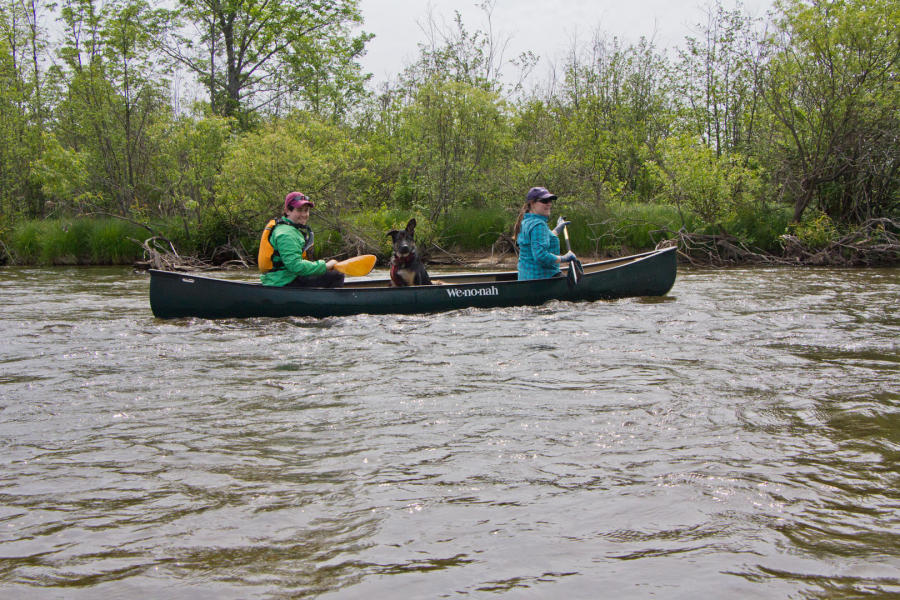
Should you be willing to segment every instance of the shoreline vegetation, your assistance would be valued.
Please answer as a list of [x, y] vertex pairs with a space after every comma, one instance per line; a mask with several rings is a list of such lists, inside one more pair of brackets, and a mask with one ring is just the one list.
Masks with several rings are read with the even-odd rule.
[[546, 56], [503, 57], [506, 40], [490, 24], [495, 0], [480, 3], [484, 25], [430, 20], [416, 56], [390, 80], [376, 85], [359, 63], [369, 41], [358, 0], [180, 3], [160, 8], [143, 1], [52, 3], [0, 2], [0, 265], [128, 264], [194, 268], [254, 267], [260, 232], [291, 190], [313, 198], [317, 256], [342, 258], [370, 252], [385, 262], [390, 248], [385, 233], [417, 218], [417, 243], [428, 261], [463, 264], [468, 256], [507, 257], [515, 252], [511, 229], [528, 188], [540, 185], [559, 195], [552, 214], [567, 216], [573, 250], [584, 259], [629, 254], [676, 243], [682, 263], [700, 265], [782, 265], [880, 266], [897, 264], [900, 215], [900, 4], [893, 0], [781, 0], [762, 18], [719, 0], [696, 10], [696, 34], [674, 48], [660, 49], [648, 38], [630, 42], [602, 30], [568, 48], [538, 47], [562, 57], [541, 76], [536, 70]]
[[[678, 247], [679, 263], [697, 266], [781, 265], [792, 266], [876, 267], [900, 265], [900, 222], [884, 218], [869, 220], [858, 227], [841, 232], [834, 229], [823, 230], [821, 222], [803, 227], [768, 228], [768, 240], [757, 231], [752, 243], [749, 232], [738, 238], [721, 227], [716, 231], [688, 232], [685, 228], [675, 231], [670, 223], [602, 221], [596, 217], [574, 222], [569, 228], [574, 250], [585, 261], [600, 260], [673, 245]], [[165, 231], [126, 218], [85, 218], [30, 221], [17, 227], [8, 240], [0, 240], [0, 264], [37, 266], [84, 265], [131, 265], [138, 269], [193, 270], [255, 269], [258, 244], [251, 239], [225, 240], [205, 251], [192, 245], [196, 240], [178, 235], [178, 227]], [[469, 213], [459, 222], [443, 221], [443, 227], [424, 227], [425, 234], [419, 242], [420, 250], [430, 265], [515, 268], [516, 252], [511, 236], [512, 222], [503, 227], [503, 215]], [[379, 265], [386, 265], [390, 257], [390, 245], [379, 237], [377, 231], [343, 226], [339, 229], [321, 229], [316, 235], [325, 241], [318, 255], [341, 259], [364, 253], [376, 254]], [[478, 222], [494, 224], [483, 231], [471, 229]], [[378, 221], [370, 216], [355, 223]]]

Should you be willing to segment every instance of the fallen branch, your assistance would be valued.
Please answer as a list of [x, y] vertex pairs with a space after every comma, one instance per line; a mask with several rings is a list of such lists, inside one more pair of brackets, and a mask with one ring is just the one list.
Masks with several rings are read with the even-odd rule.
[[[430, 264], [444, 264], [467, 265], [467, 262], [457, 255], [443, 248], [432, 241], [428, 252], [426, 258]], [[433, 255], [431, 249], [435, 249], [444, 255], [446, 258], [439, 258]]]
[[[210, 270], [216, 268], [208, 262], [192, 257], [184, 257], [180, 256], [171, 241], [158, 236], [154, 236], [141, 242], [133, 238], [127, 238], [144, 248], [143, 260], [136, 262], [134, 266], [138, 268], [165, 270], [169, 271]], [[168, 247], [164, 247], [164, 243], [168, 243]]]
[[858, 228], [830, 243], [823, 249], [811, 249], [805, 246], [800, 239], [792, 235], [785, 235], [781, 238], [786, 256], [791, 256], [794, 265], [798, 263], [816, 265], [843, 266], [882, 266], [900, 263], [900, 223], [889, 218], [875, 218], [862, 223]]
[[719, 234], [704, 234], [690, 233], [682, 229], [677, 232], [665, 231], [667, 239], [657, 245], [658, 249], [664, 244], [677, 245], [679, 254], [687, 263], [697, 266], [725, 266], [741, 264], [834, 266], [882, 266], [900, 263], [900, 223], [888, 218], [869, 219], [852, 231], [820, 249], [808, 247], [798, 236], [789, 234], [781, 235], [782, 253], [778, 255], [748, 246], [726, 232]]

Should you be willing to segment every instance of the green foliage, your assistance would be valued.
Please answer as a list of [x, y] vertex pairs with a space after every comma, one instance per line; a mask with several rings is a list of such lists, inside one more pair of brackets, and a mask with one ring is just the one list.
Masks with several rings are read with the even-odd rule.
[[723, 223], [723, 228], [730, 234], [738, 238], [749, 247], [760, 249], [767, 252], [776, 253], [781, 248], [780, 238], [788, 231], [788, 227], [792, 217], [792, 211], [789, 207], [772, 203], [764, 203], [756, 206], [745, 205], [734, 211]]
[[687, 135], [665, 139], [660, 145], [660, 158], [649, 168], [656, 171], [656, 177], [660, 184], [658, 198], [683, 210], [695, 213], [707, 224], [719, 223], [733, 213], [752, 204], [762, 185], [757, 174], [743, 165], [742, 157], [736, 154], [717, 156], [714, 150]]
[[791, 232], [800, 240], [805, 247], [814, 250], [822, 249], [837, 238], [839, 234], [838, 228], [829, 216], [823, 212], [819, 211], [809, 211], [803, 220], [799, 223], [793, 224], [790, 228]]
[[508, 182], [508, 189], [518, 191], [520, 196], [537, 182], [554, 190], [574, 191], [574, 186], [569, 184], [568, 174], [572, 171], [565, 151], [560, 148], [560, 140], [565, 139], [564, 131], [567, 119], [542, 98], [533, 97], [521, 101], [511, 116], [513, 147], [512, 155], [514, 159], [510, 161], [505, 177]]
[[347, 129], [326, 123], [308, 114], [298, 113], [291, 118], [277, 121], [259, 131], [233, 138], [227, 146], [221, 170], [216, 183], [217, 204], [210, 209], [225, 216], [237, 228], [249, 226], [254, 230], [261, 228], [265, 218], [281, 214], [285, 195], [291, 191], [302, 191], [316, 203], [316, 210], [334, 213], [357, 207], [366, 200], [357, 193], [368, 186], [369, 176], [360, 156], [360, 147], [352, 143]]
[[655, 204], [621, 204], [613, 207], [610, 217], [610, 224], [615, 228], [610, 231], [614, 244], [607, 246], [612, 250], [636, 250], [652, 249], [659, 242], [670, 237], [672, 233], [683, 227], [690, 230], [697, 226], [697, 218], [692, 214], [684, 215], [670, 206]]
[[462, 82], [431, 79], [420, 87], [413, 101], [401, 114], [395, 145], [407, 156], [401, 172], [408, 182], [414, 182], [413, 195], [418, 201], [412, 206], [427, 209], [432, 220], [437, 220], [452, 207], [482, 207], [497, 190], [497, 182], [502, 180], [500, 173], [511, 149], [507, 121], [504, 115], [505, 106], [496, 93]]
[[284, 61], [289, 68], [284, 71], [286, 85], [291, 91], [288, 103], [309, 111], [322, 118], [338, 122], [348, 117], [350, 112], [362, 102], [366, 95], [364, 83], [370, 78], [362, 70], [358, 60], [365, 52], [365, 45], [374, 35], [364, 33], [353, 37], [350, 26], [359, 20], [358, 14], [350, 14], [349, 9], [356, 6], [348, 2], [347, 20], [339, 24], [332, 24], [332, 30], [326, 35], [311, 36], [306, 35], [291, 39], [291, 51], [285, 55]]
[[566, 102], [557, 117], [562, 121], [561, 135], [550, 157], [556, 165], [554, 171], [568, 174], [561, 187], [581, 196], [594, 198], [600, 203], [642, 193], [643, 168], [649, 148], [653, 146], [667, 128], [672, 117], [667, 102], [667, 62], [645, 38], [635, 45], [623, 46], [617, 38], [610, 41], [598, 39], [592, 43], [586, 57], [574, 56], [566, 71], [566, 84], [561, 93]]
[[[350, 29], [362, 22], [357, 0], [332, 0], [325, 2], [307, 2], [300, 0], [273, 0], [269, 2], [199, 2], [180, 0], [177, 9], [167, 12], [174, 26], [168, 52], [206, 87], [212, 114], [236, 118], [245, 131], [257, 124], [257, 107], [278, 98], [277, 107], [310, 108], [322, 115], [327, 105], [335, 116], [340, 116], [352, 104], [351, 95], [360, 93], [362, 77], [356, 59], [362, 54], [368, 34], [353, 36]], [[180, 27], [189, 23], [193, 26], [188, 28]], [[196, 31], [204, 32], [197, 39]]]
[[[54, 146], [42, 160], [42, 182], [57, 190], [86, 190], [77, 194], [96, 203], [90, 208], [123, 216], [147, 211], [159, 189], [150, 178], [150, 157], [155, 150], [147, 129], [168, 110], [166, 105], [168, 81], [165, 76], [165, 66], [158, 58], [158, 39], [162, 32], [161, 14], [143, 0], [122, 0], [97, 6], [92, 2], [67, 4], [61, 12], [63, 26], [67, 31], [60, 54], [65, 61], [54, 70], [64, 89], [54, 112], [57, 123]], [[83, 41], [89, 35], [90, 43]]]
[[[366, 244], [388, 251], [385, 232], [416, 216], [420, 242], [465, 250], [486, 249], [502, 233], [508, 233], [526, 189], [542, 184], [561, 196], [553, 211], [573, 218], [570, 235], [577, 252], [600, 253], [652, 247], [663, 230], [733, 234], [749, 246], [776, 252], [792, 211], [797, 236], [819, 246], [853, 221], [900, 215], [900, 115], [898, 4], [889, 0], [780, 1], [766, 38], [755, 20], [720, 3], [709, 6], [697, 39], [689, 39], [674, 62], [645, 39], [631, 45], [597, 34], [586, 46], [574, 46], [554, 79], [528, 93], [501, 78], [503, 41], [488, 31], [468, 30], [458, 13], [450, 28], [433, 21], [416, 62], [371, 95], [358, 62], [369, 36], [352, 29], [361, 22], [358, 0], [311, 3], [283, 0], [260, 4], [180, 1], [172, 12], [158, 10], [145, 0], [79, 0], [59, 5], [60, 42], [51, 42], [44, 32], [50, 4], [0, 3], [0, 237], [16, 258], [39, 262], [126, 261], [130, 251], [115, 223], [88, 231], [76, 217], [109, 213], [152, 224], [186, 253], [222, 256], [236, 248], [253, 255], [264, 220], [279, 213], [287, 191], [302, 190], [317, 202], [313, 218], [320, 255], [346, 253]], [[190, 114], [168, 90], [173, 60], [200, 77], [193, 84], [207, 87], [207, 103]], [[28, 219], [50, 216], [67, 225], [36, 225]], [[523, 75], [537, 57], [527, 54], [516, 63]], [[186, 25], [201, 25], [191, 39], [178, 36]], [[481, 4], [488, 17], [494, 3]]]
[[8, 1], [0, 4], [0, 222], [14, 216], [25, 218], [41, 215], [43, 208], [43, 199], [30, 171], [30, 164], [40, 152], [43, 130], [47, 126], [48, 100], [44, 91], [45, 82], [41, 71], [47, 46], [39, 28], [30, 26], [40, 18], [45, 7], [40, 3], [14, 2]]
[[182, 118], [171, 120], [160, 120], [151, 127], [149, 133], [159, 151], [154, 154], [151, 164], [152, 177], [158, 187], [167, 191], [159, 200], [159, 216], [166, 217], [177, 216], [186, 221], [201, 222], [208, 211], [214, 208], [216, 203], [216, 183], [231, 135], [233, 121], [220, 117], [210, 116], [197, 119]]
[[78, 255], [84, 248], [90, 248], [90, 236], [92, 232], [91, 224], [83, 220], [75, 220], [62, 223], [62, 227], [56, 228], [50, 228], [46, 235], [43, 251], [43, 262], [53, 262], [57, 264], [77, 264], [81, 261], [90, 257]]
[[632, 203], [614, 203], [601, 208], [585, 204], [577, 205], [564, 209], [560, 207], [559, 214], [563, 214], [573, 224], [568, 227], [571, 244], [575, 252], [601, 255], [651, 249], [660, 241], [669, 237], [671, 232], [677, 231], [682, 225], [682, 219], [676, 207], [654, 204]]
[[87, 166], [89, 159], [88, 152], [64, 147], [54, 135], [48, 135], [44, 143], [44, 152], [35, 165], [35, 173], [45, 195], [49, 198], [61, 203], [76, 203], [79, 198], [90, 194], [92, 189]]
[[352, 230], [363, 239], [378, 248], [378, 253], [383, 256], [389, 256], [391, 252], [391, 238], [387, 235], [387, 231], [404, 229], [410, 219], [415, 218], [417, 222], [415, 233], [417, 245], [424, 250], [428, 248], [439, 239], [439, 232], [434, 223], [427, 216], [401, 208], [389, 208], [385, 205], [373, 210], [366, 210], [346, 217], [347, 222]]
[[41, 254], [41, 247], [42, 229], [40, 221], [27, 221], [19, 224], [12, 232], [10, 242], [8, 248], [11, 254], [11, 258], [14, 263], [25, 264], [38, 264]]
[[836, 220], [857, 221], [889, 213], [898, 207], [900, 148], [895, 134], [900, 125], [900, 88], [897, 84], [897, 71], [900, 66], [900, 4], [892, 0], [844, 0], [816, 2], [785, 0], [780, 4], [781, 14], [769, 43], [773, 56], [765, 68], [765, 101], [771, 115], [770, 132], [759, 151], [779, 175], [779, 182], [794, 202], [794, 221], [799, 221], [808, 206], [820, 209]]
[[761, 88], [755, 84], [764, 54], [760, 48], [760, 34], [756, 32], [757, 20], [747, 16], [739, 6], [730, 10], [718, 2], [707, 6], [706, 23], [698, 26], [702, 34], [698, 38], [688, 37], [684, 48], [679, 51], [679, 60], [675, 67], [673, 82], [676, 92], [674, 98], [680, 117], [679, 127], [689, 135], [700, 136], [706, 145], [714, 150], [718, 156], [731, 152], [748, 152], [758, 123]]
[[146, 237], [145, 231], [132, 224], [116, 219], [95, 221], [89, 235], [91, 264], [126, 264], [133, 263], [140, 255], [141, 251], [133, 240], [140, 240]]

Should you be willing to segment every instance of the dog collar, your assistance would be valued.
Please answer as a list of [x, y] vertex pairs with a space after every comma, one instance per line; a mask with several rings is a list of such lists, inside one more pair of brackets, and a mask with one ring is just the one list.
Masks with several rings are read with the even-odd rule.
[[402, 257], [396, 254], [394, 254], [390, 269], [390, 279], [399, 287], [405, 286], [405, 283], [398, 273], [400, 267], [403, 267], [412, 262], [415, 255], [416, 254], [412, 252], [405, 256], [407, 257]]

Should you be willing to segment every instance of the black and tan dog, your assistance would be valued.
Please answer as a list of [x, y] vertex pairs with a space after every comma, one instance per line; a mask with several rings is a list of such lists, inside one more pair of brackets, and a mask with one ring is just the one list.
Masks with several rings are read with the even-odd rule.
[[407, 224], [405, 230], [391, 230], [386, 234], [392, 237], [393, 252], [390, 264], [390, 273], [391, 287], [402, 287], [414, 285], [433, 285], [422, 261], [417, 254], [414, 238], [414, 232], [416, 225], [416, 221], [414, 217]]

